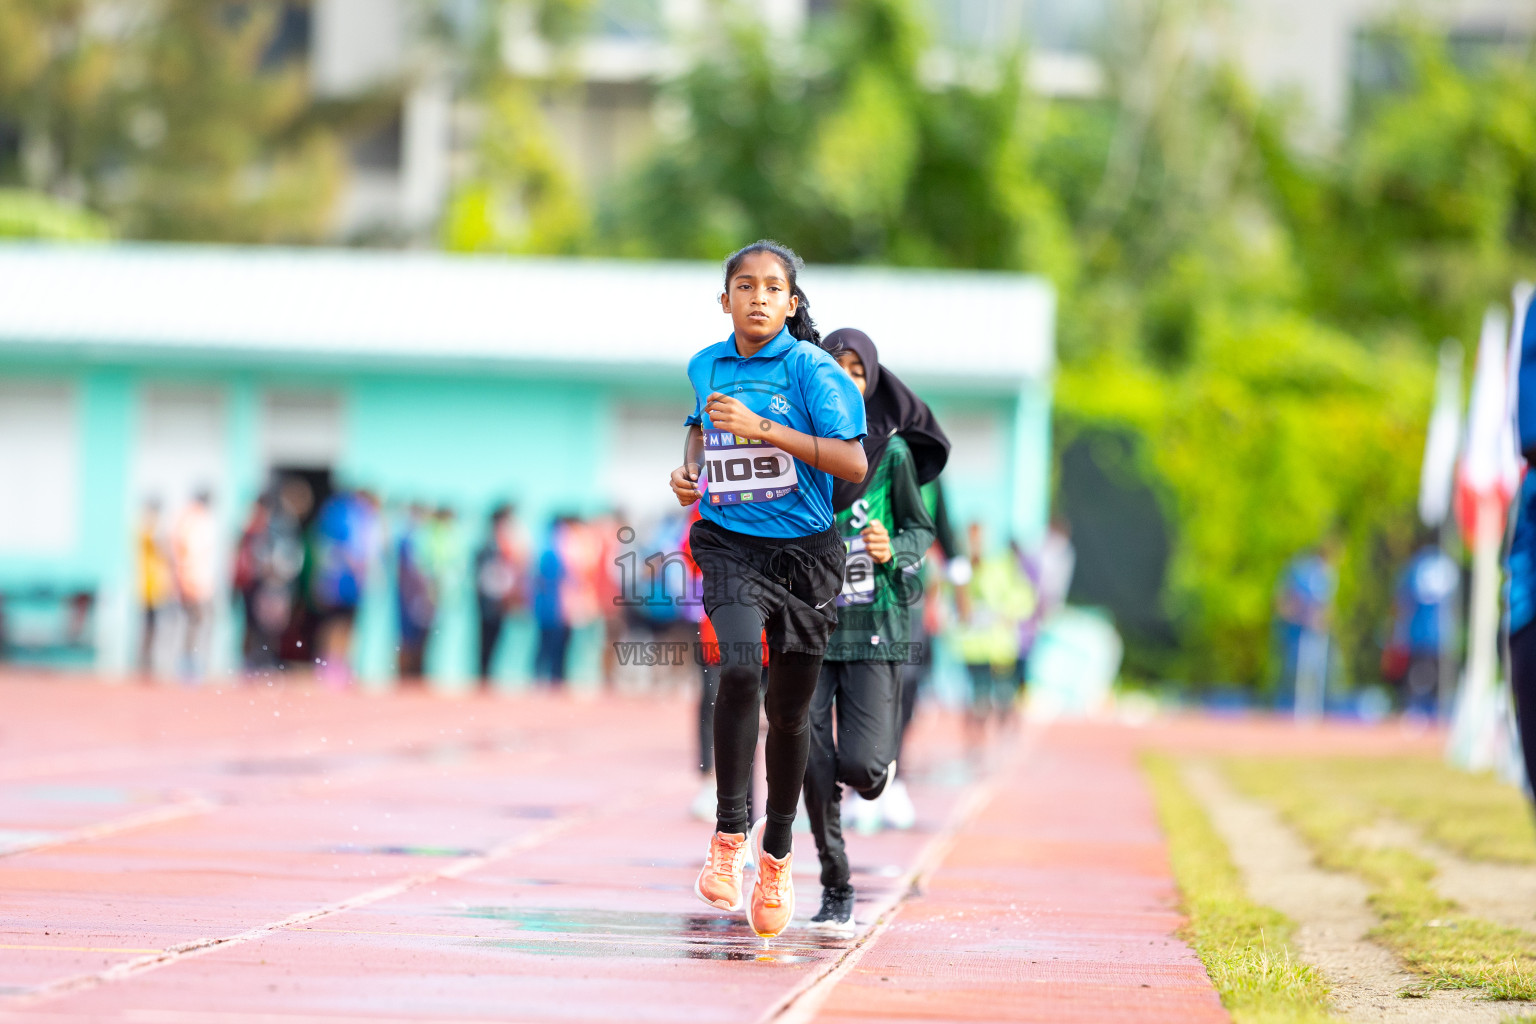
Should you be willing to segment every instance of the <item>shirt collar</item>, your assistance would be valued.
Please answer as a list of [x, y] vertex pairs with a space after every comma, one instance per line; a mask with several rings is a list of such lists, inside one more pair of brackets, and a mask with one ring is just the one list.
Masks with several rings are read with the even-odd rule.
[[[747, 358], [754, 358], [771, 359], [780, 357], [798, 342], [785, 325], [777, 335], [752, 356]], [[734, 332], [724, 341], [724, 355], [738, 359], [743, 359], [737, 349]]]

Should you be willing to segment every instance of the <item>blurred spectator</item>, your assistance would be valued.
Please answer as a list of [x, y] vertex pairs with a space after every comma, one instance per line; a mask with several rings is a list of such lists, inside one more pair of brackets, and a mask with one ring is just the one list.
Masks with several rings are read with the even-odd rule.
[[1075, 549], [1071, 540], [1070, 525], [1062, 518], [1056, 517], [1051, 520], [1045, 536], [1042, 540], [1036, 560], [1042, 619], [1066, 604], [1075, 568]]
[[299, 518], [304, 509], [307, 486], [290, 480], [255, 503], [236, 552], [234, 584], [243, 604], [245, 631], [242, 647], [244, 666], [249, 673], [273, 669], [280, 663], [282, 636], [293, 617], [296, 582], [304, 564], [304, 551]]
[[700, 787], [690, 807], [690, 813], [700, 821], [714, 821], [717, 813], [717, 789], [714, 774], [714, 752], [713, 723], [719, 684], [719, 656], [715, 646], [718, 641], [703, 612], [702, 602], [698, 597], [702, 592], [702, 575], [691, 554], [691, 526], [702, 517], [696, 501], [681, 519], [671, 517], [662, 523], [654, 550], [658, 552], [677, 551], [682, 557], [684, 572], [681, 594], [675, 594], [666, 585], [665, 574], [650, 592], [665, 595], [669, 600], [657, 609], [673, 612], [679, 622], [696, 623], [698, 640], [692, 652], [699, 671], [700, 688], [697, 709], [697, 769], [700, 775]]
[[1399, 578], [1394, 599], [1394, 620], [1392, 634], [1383, 659], [1384, 675], [1401, 690], [1400, 706], [1409, 713], [1433, 717], [1437, 714], [1441, 665], [1452, 639], [1452, 608], [1459, 588], [1460, 571], [1455, 562], [1437, 545], [1426, 541], [1420, 546]]
[[483, 686], [489, 688], [496, 650], [508, 616], [521, 611], [527, 603], [528, 552], [526, 542], [522, 536], [513, 505], [501, 504], [492, 511], [486, 540], [475, 556], [475, 577], [480, 627], [479, 631], [478, 674]]
[[554, 604], [540, 618], [541, 639], [538, 676], [555, 684], [563, 683], [567, 679], [570, 642], [575, 631], [588, 626], [598, 620], [600, 594], [604, 588], [603, 545], [592, 525], [574, 516], [561, 516], [551, 532], [551, 547], [546, 556], [553, 555], [553, 565], [548, 565], [541, 559], [541, 582], [554, 581], [548, 600]]
[[565, 682], [566, 660], [572, 629], [564, 593], [569, 570], [562, 556], [565, 535], [570, 529], [574, 518], [562, 515], [556, 517], [550, 526], [538, 560], [534, 584], [533, 608], [538, 630], [538, 644], [535, 658], [534, 675], [536, 680], [557, 686]]
[[[933, 637], [941, 634], [950, 618], [949, 607], [951, 596], [949, 575], [952, 569], [961, 571], [963, 580], [969, 580], [969, 563], [949, 517], [942, 484], [936, 479], [921, 488], [924, 501], [935, 524], [935, 540], [917, 569], [923, 584], [909, 609], [911, 653], [900, 669], [901, 690], [898, 707], [899, 719], [896, 743], [896, 761], [902, 764], [904, 757], [904, 742], [914, 716], [920, 692], [930, 681], [933, 662]], [[916, 811], [904, 779], [899, 776], [888, 785], [878, 804], [883, 824], [896, 829], [910, 829], [916, 824]]]
[[1018, 627], [1018, 646], [1012, 674], [1015, 697], [1024, 690], [1027, 681], [1029, 657], [1037, 639], [1046, 611], [1046, 604], [1041, 598], [1041, 579], [1040, 560], [1023, 549], [1015, 538], [1009, 542], [1009, 551], [1019, 571], [1034, 597], [1031, 610], [1020, 621]]
[[137, 590], [142, 603], [142, 625], [138, 664], [139, 671], [146, 681], [153, 675], [153, 660], [162, 610], [170, 599], [173, 582], [172, 568], [160, 532], [160, 505], [158, 500], [152, 499], [145, 502], [141, 515], [137, 539]]
[[211, 511], [211, 495], [205, 490], [198, 492], [180, 514], [173, 528], [172, 545], [174, 578], [184, 617], [184, 645], [181, 671], [183, 678], [190, 681], [200, 679], [207, 666], [203, 654], [207, 651], [212, 604], [217, 586], [215, 576], [216, 530]]
[[[899, 763], [906, 733], [914, 714], [920, 690], [928, 683], [933, 663], [932, 638], [941, 634], [949, 620], [948, 602], [952, 593], [946, 584], [967, 582], [971, 567], [949, 517], [942, 482], [935, 480], [920, 489], [935, 526], [935, 540], [919, 568], [924, 584], [911, 609], [910, 635], [913, 654], [902, 667], [901, 715], [897, 743], [897, 759]], [[915, 821], [915, 810], [911, 810], [904, 783], [899, 777], [886, 791], [895, 797], [881, 802], [890, 823], [895, 828], [909, 828]], [[959, 572], [958, 581], [950, 580], [951, 572]]]
[[369, 492], [342, 490], [332, 495], [322, 506], [315, 522], [313, 543], [315, 562], [311, 594], [319, 617], [319, 676], [328, 685], [343, 687], [351, 683], [350, 655], [357, 609], [366, 585], [369, 566], [378, 542], [378, 509], [376, 499]]
[[435, 620], [437, 605], [437, 587], [432, 565], [430, 514], [424, 504], [414, 503], [409, 507], [396, 544], [396, 588], [399, 641], [398, 650], [398, 676], [404, 682], [419, 682], [423, 675], [426, 644]]
[[1276, 599], [1276, 619], [1282, 669], [1277, 699], [1278, 706], [1295, 708], [1300, 713], [1321, 713], [1326, 696], [1333, 601], [1336, 591], [1339, 542], [1331, 537], [1316, 549], [1298, 555], [1290, 562], [1282, 576]]
[[[461, 546], [456, 513], [450, 505], [440, 505], [432, 514], [426, 530], [426, 568], [433, 586], [437, 616], [441, 617], [445, 605], [460, 600], [467, 584], [468, 558]], [[431, 665], [431, 650], [435, 635], [429, 632], [424, 655], [427, 665]]]
[[624, 623], [624, 609], [620, 601], [622, 583], [619, 572], [620, 542], [618, 538], [621, 530], [628, 536], [633, 536], [633, 531], [618, 511], [611, 511], [596, 518], [589, 526], [596, 549], [596, 563], [593, 574], [596, 602], [596, 613], [603, 623], [601, 677], [604, 684], [611, 688], [616, 684], [618, 663], [616, 644], [621, 640]]
[[601, 595], [608, 590], [611, 566], [603, 563], [605, 546], [595, 524], [571, 516], [561, 536], [559, 552], [566, 571], [560, 588], [566, 621], [574, 631], [595, 623], [601, 616]]
[[1019, 638], [1021, 624], [1034, 613], [1038, 600], [1033, 586], [1010, 550], [986, 556], [984, 527], [973, 521], [968, 532], [971, 566], [970, 578], [958, 592], [957, 602], [960, 619], [955, 630], [960, 656], [965, 665], [971, 686], [971, 704], [967, 722], [973, 741], [980, 741], [989, 717], [1006, 724], [1012, 720], [1018, 692], [1015, 680], [1020, 653]]

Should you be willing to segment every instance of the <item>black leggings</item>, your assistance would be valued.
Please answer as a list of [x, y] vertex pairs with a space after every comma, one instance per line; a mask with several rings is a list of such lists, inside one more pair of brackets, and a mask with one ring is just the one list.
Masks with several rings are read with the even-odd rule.
[[[709, 775], [714, 773], [714, 728], [715, 710], [719, 686], [719, 667], [706, 662], [701, 665], [701, 687], [698, 708], [698, 768], [701, 774]], [[760, 695], [765, 694], [767, 685], [767, 670], [765, 665], [760, 674]]]
[[713, 729], [715, 709], [718, 692], [719, 671], [716, 666], [704, 662], [701, 666], [701, 687], [698, 708], [698, 769], [703, 774], [712, 774], [714, 770], [714, 750]]
[[748, 832], [752, 768], [758, 734], [760, 699], [766, 708], [769, 729], [766, 743], [767, 811], [763, 844], [766, 852], [778, 858], [790, 852], [791, 831], [804, 778], [809, 750], [808, 712], [819, 674], [822, 656], [774, 651], [770, 655], [766, 696], [760, 697], [763, 618], [757, 608], [748, 604], [725, 604], [711, 614], [721, 653], [714, 723], [714, 740], [717, 786], [717, 830], [727, 833]]

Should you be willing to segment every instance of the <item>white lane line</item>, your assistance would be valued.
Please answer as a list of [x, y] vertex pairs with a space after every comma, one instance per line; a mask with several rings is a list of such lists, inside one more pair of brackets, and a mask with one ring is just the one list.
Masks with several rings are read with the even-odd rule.
[[758, 1019], [759, 1024], [805, 1024], [813, 1019], [841, 981], [892, 925], [909, 897], [920, 892], [927, 880], [949, 854], [963, 829], [991, 802], [1000, 780], [1032, 750], [1045, 726], [1031, 721], [1017, 743], [1006, 754], [987, 780], [972, 788], [959, 803], [939, 833], [926, 845], [900, 880], [893, 894], [877, 907], [875, 924], [858, 937], [855, 943], [839, 957], [814, 971], [767, 1009]]
[[342, 900], [320, 906], [228, 936], [192, 940], [161, 951], [121, 962], [103, 970], [68, 977], [44, 984], [10, 1000], [11, 1008], [24, 1008], [129, 978], [217, 950], [249, 943], [280, 931], [329, 917], [388, 899], [429, 883], [458, 878], [469, 872], [539, 844], [596, 816], [595, 809], [547, 825], [518, 839], [501, 844], [484, 854], [461, 858], [434, 871], [415, 874]]
[[655, 797], [654, 791], [639, 791], [618, 802], [592, 806], [566, 819], [553, 821], [521, 837], [496, 846], [484, 854], [461, 858], [433, 871], [408, 876], [386, 885], [229, 936], [192, 940], [156, 953], [121, 962], [106, 969], [60, 979], [34, 988], [7, 1001], [10, 1008], [25, 1008], [122, 980], [218, 950], [248, 943], [272, 934], [385, 900], [426, 884], [446, 879], [453, 879], [553, 839], [560, 834], [595, 820], [602, 813], [621, 811]]
[[[125, 1024], [487, 1024], [486, 1018], [458, 1018], [336, 1015], [301, 1011], [285, 1012], [218, 1012], [162, 1010], [124, 1010], [121, 1019]], [[518, 1024], [517, 1021], [499, 1021], [495, 1024]]]
[[170, 822], [211, 812], [223, 805], [205, 796], [197, 796], [94, 824], [62, 832], [46, 834], [0, 848], [0, 858], [81, 842], [94, 840], [131, 830]]

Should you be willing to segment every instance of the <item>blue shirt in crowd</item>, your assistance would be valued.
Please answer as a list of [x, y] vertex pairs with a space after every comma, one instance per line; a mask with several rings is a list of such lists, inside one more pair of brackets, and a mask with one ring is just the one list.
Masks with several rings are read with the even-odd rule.
[[1436, 546], [1428, 545], [1417, 552], [1400, 578], [1396, 596], [1398, 621], [1393, 640], [1414, 655], [1439, 654], [1446, 631], [1442, 628], [1450, 611], [1448, 605], [1457, 592], [1459, 585], [1459, 570], [1454, 562]]
[[[714, 429], [703, 411], [707, 397], [714, 391], [739, 400], [757, 415], [817, 437], [850, 440], [861, 438], [866, 432], [864, 402], [854, 382], [829, 354], [813, 343], [799, 341], [785, 328], [752, 357], [740, 357], [734, 335], [697, 353], [689, 362], [688, 375], [696, 395], [695, 410], [685, 423]], [[833, 527], [832, 476], [795, 459], [798, 490], [773, 500], [716, 503], [707, 489], [700, 506], [702, 515], [728, 530], [762, 537], [789, 538], [809, 536]]]

